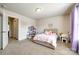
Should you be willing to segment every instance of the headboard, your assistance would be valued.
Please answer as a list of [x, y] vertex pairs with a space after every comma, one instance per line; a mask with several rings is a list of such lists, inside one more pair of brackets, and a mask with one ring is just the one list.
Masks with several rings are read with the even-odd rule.
[[51, 31], [57, 33], [58, 33], [58, 30], [56, 29], [44, 29], [44, 33], [46, 31]]

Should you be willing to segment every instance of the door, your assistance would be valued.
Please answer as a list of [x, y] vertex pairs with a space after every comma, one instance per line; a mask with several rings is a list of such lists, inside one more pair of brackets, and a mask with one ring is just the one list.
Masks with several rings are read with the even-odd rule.
[[7, 23], [8, 25], [7, 18], [4, 13], [3, 16], [1, 13], [0, 15], [0, 49], [3, 49], [7, 46], [8, 42], [8, 26]]
[[2, 24], [2, 49], [4, 49], [8, 44], [8, 18], [5, 13], [3, 13], [3, 17]]
[[2, 32], [1, 34], [2, 28], [2, 20], [1, 22], [2, 18], [2, 15], [0, 15], [0, 50], [2, 47]]
[[9, 15], [8, 19], [8, 23], [9, 31], [8, 29], [9, 33], [9, 38], [19, 39], [18, 38], [18, 19], [16, 18], [10, 17]]
[[13, 33], [14, 31], [13, 35], [17, 40], [18, 38], [18, 19], [15, 18], [13, 22], [13, 26], [14, 30]]

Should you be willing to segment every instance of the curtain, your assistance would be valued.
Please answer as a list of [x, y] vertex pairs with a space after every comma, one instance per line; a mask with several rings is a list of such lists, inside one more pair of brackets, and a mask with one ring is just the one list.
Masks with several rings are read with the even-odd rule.
[[77, 3], [73, 9], [72, 13], [71, 14], [71, 33], [72, 37], [71, 35], [72, 39], [71, 37], [72, 41], [72, 50], [74, 51], [78, 51], [79, 47], [78, 46], [79, 42], [78, 44], [79, 39], [78, 34], [79, 36], [78, 32], [79, 34], [79, 20], [78, 22], [79, 18], [79, 14], [78, 16], [79, 10], [78, 12], [79, 5], [78, 7], [79, 3], [78, 5]]

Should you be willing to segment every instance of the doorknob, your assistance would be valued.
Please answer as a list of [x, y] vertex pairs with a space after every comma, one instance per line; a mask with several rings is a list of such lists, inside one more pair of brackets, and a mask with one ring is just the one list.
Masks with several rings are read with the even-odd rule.
[[1, 31], [1, 33], [6, 33], [6, 31]]

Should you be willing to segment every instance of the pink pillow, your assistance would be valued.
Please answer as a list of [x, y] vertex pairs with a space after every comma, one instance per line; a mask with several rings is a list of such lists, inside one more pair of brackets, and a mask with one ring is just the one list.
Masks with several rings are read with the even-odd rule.
[[49, 30], [48, 35], [52, 35], [53, 33], [50, 31]]

